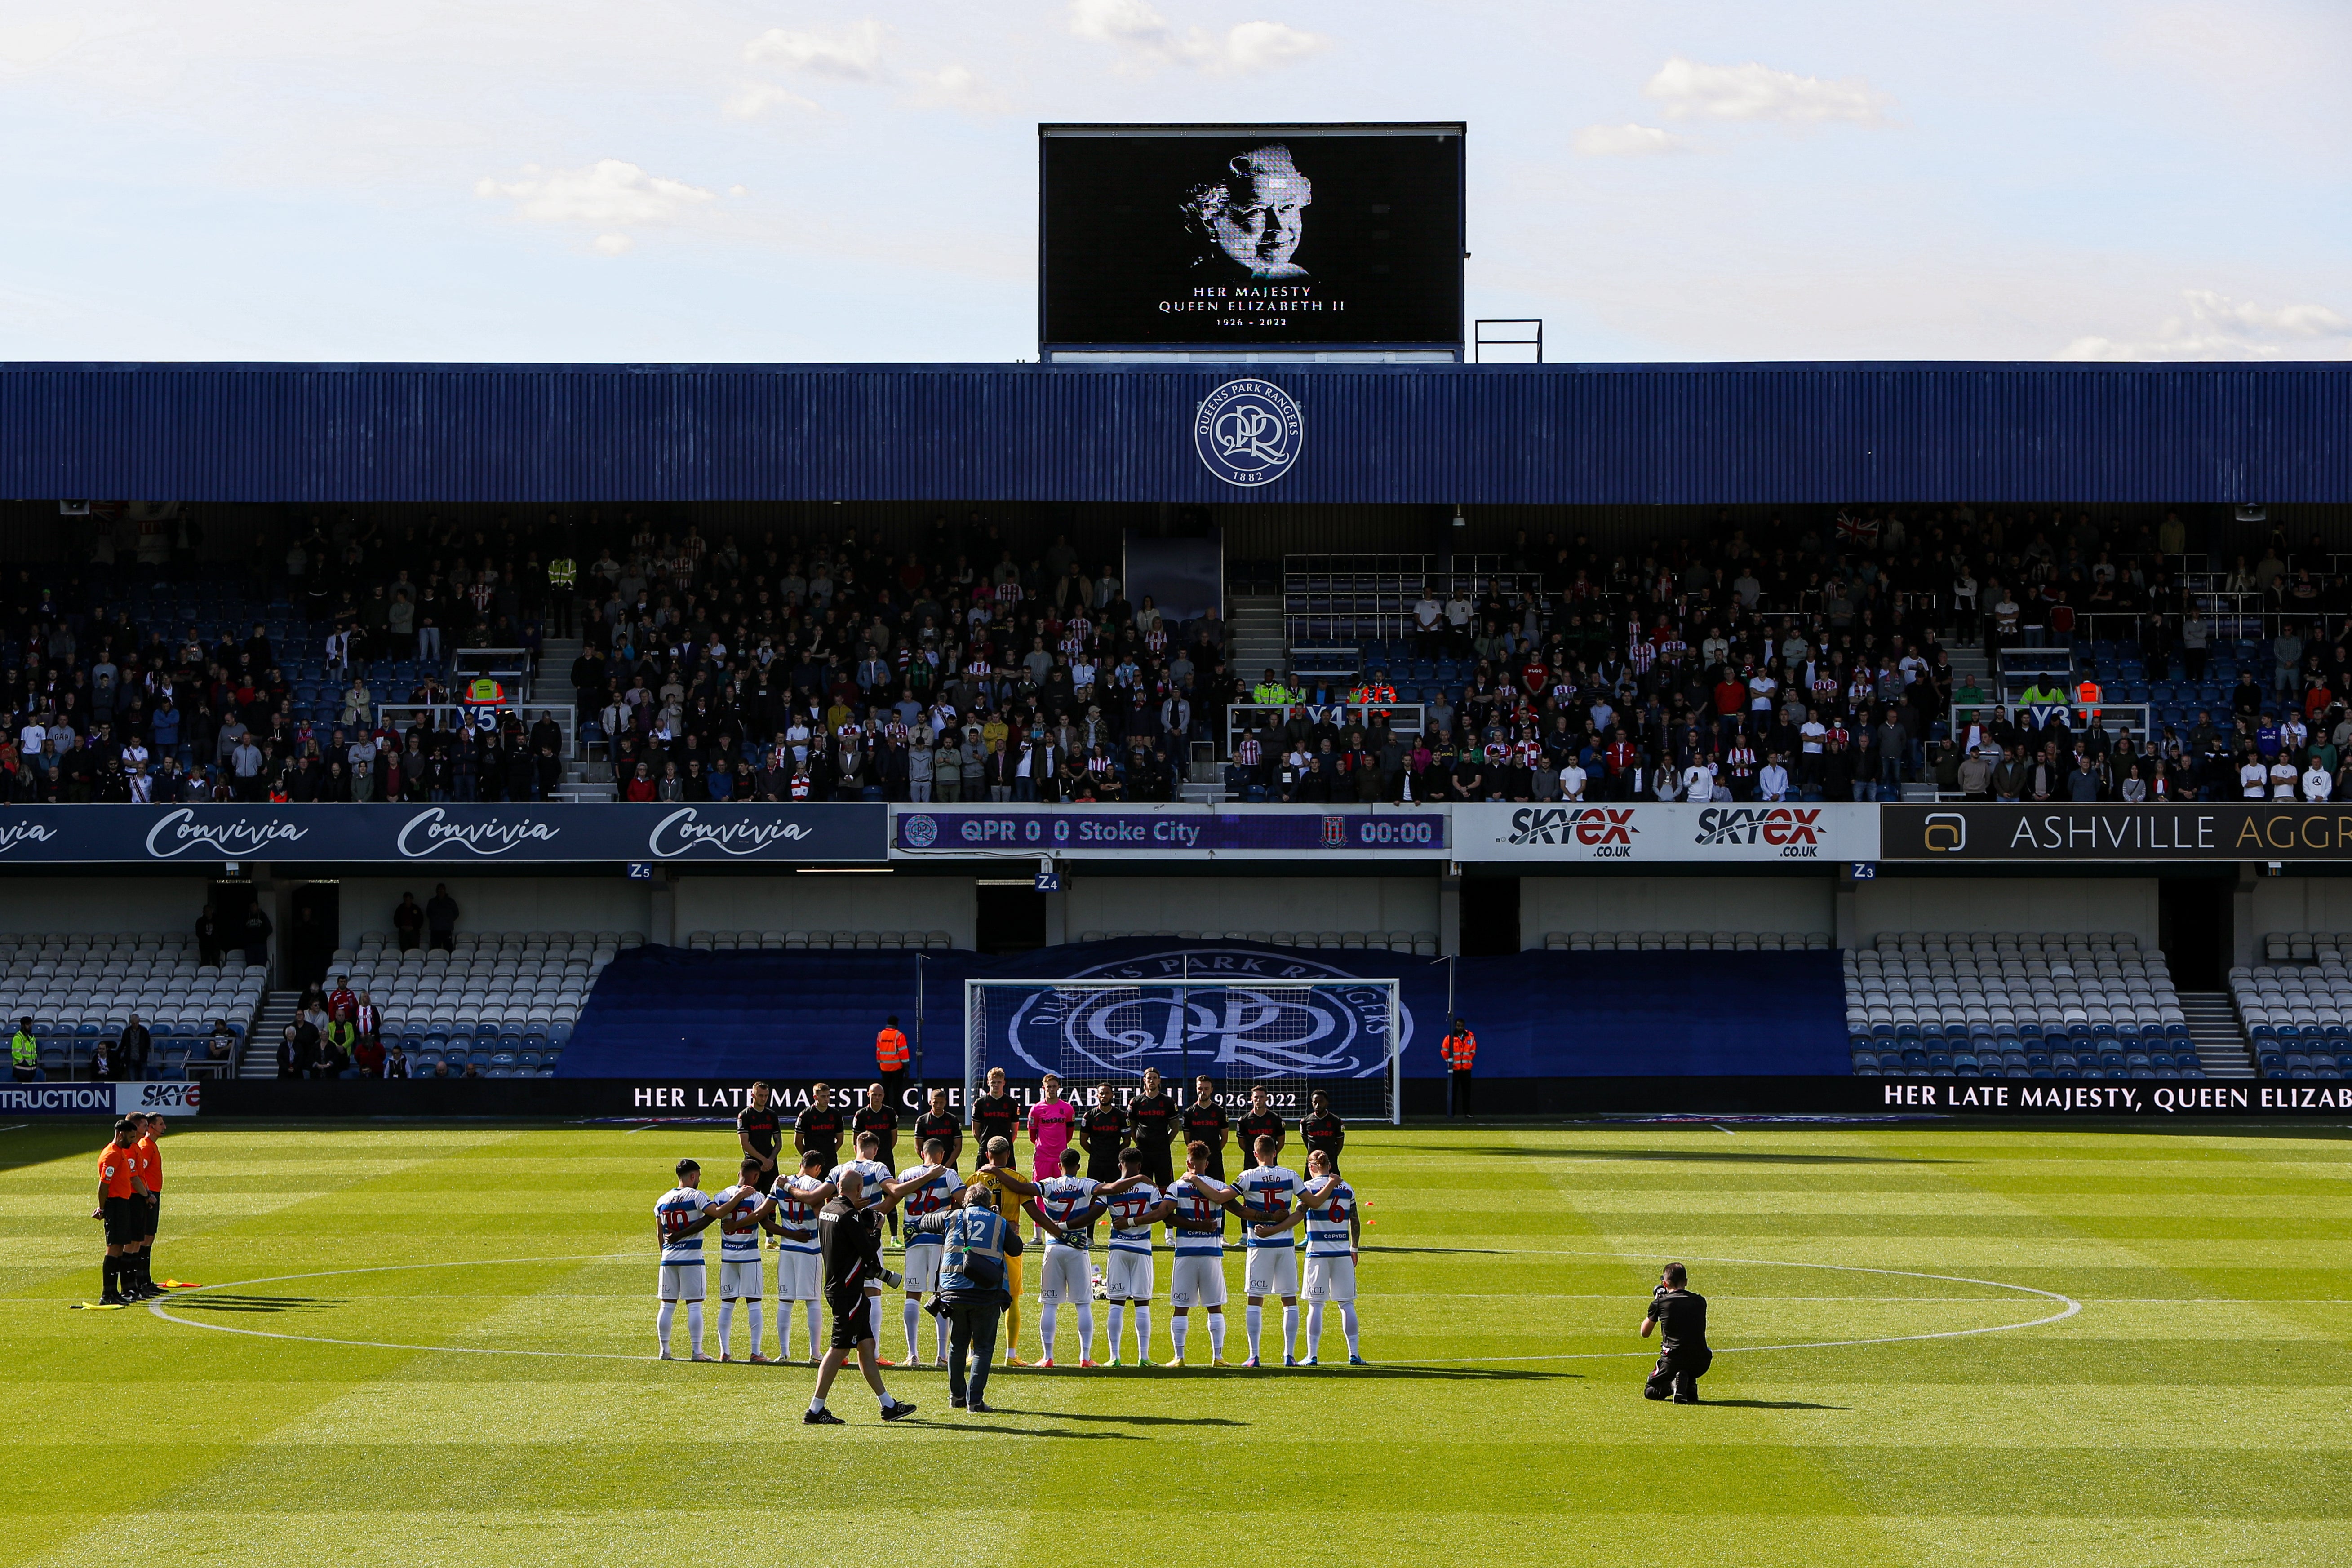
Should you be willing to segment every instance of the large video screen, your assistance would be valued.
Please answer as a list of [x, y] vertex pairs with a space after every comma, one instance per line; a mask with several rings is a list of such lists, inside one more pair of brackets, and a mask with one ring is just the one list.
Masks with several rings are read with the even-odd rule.
[[1431, 346], [1462, 343], [1464, 126], [1450, 124], [1328, 126], [1041, 126], [1041, 342], [1047, 347]]

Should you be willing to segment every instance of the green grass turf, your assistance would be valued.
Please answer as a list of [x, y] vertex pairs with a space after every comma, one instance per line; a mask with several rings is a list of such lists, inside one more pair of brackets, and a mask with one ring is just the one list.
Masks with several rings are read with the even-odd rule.
[[[255, 1127], [198, 1123], [171, 1136], [162, 1273], [225, 1287], [173, 1309], [193, 1322], [300, 1338], [210, 1332], [149, 1313], [67, 1311], [97, 1289], [91, 1125], [0, 1132], [0, 1298], [12, 1351], [0, 1401], [0, 1563], [698, 1563], [1150, 1561], [1828, 1564], [2346, 1563], [2352, 1560], [2352, 1161], [2335, 1130], [2006, 1130], [1942, 1122], [1864, 1127], [1424, 1127], [1356, 1135], [1346, 1163], [1372, 1218], [1361, 1275], [1368, 1370], [999, 1373], [993, 1418], [949, 1413], [938, 1372], [891, 1375], [921, 1419], [886, 1428], [852, 1374], [835, 1396], [848, 1427], [803, 1429], [808, 1370], [653, 1363], [650, 1207], [681, 1154], [725, 1170], [733, 1139], [724, 1128]], [[1698, 1408], [1644, 1403], [1635, 1322], [1664, 1258], [1689, 1260], [1722, 1351]], [[2035, 1287], [2083, 1303], [2061, 1322], [1967, 1337], [1900, 1339], [2049, 1318], [2066, 1303], [1964, 1280]], [[571, 1355], [478, 1354], [322, 1343], [335, 1340]], [[1166, 1354], [1168, 1255], [1161, 1251], [1155, 1350]], [[1334, 1312], [1324, 1351], [1344, 1359]]]

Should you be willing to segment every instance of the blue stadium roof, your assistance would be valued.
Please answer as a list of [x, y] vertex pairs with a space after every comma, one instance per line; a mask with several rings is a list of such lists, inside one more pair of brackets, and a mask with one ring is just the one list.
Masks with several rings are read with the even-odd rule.
[[[0, 496], [238, 501], [645, 502], [731, 499], [1496, 504], [1786, 504], [1843, 502], [2340, 502], [2352, 497], [2352, 364], [2112, 365], [1969, 363], [1806, 363], [1633, 366], [378, 365], [0, 364]], [[1252, 491], [1224, 485], [1195, 454], [1191, 422], [1208, 392], [1237, 375], [1261, 376], [1287, 390], [1302, 409], [1303, 449], [1287, 475]]]

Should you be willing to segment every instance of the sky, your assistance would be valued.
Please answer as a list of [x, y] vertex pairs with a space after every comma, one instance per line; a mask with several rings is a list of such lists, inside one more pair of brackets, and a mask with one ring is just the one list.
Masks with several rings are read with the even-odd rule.
[[380, 0], [365, 5], [302, 0], [0, 0], [0, 361], [999, 361], [1035, 358], [1036, 125], [1042, 120], [1466, 120], [1469, 316], [1542, 319], [1551, 361], [2347, 358], [2352, 335], [2352, 7], [2338, 0], [2197, 3], [1736, 4], [1353, 0], [932, 0], [905, 5], [781, 0]]

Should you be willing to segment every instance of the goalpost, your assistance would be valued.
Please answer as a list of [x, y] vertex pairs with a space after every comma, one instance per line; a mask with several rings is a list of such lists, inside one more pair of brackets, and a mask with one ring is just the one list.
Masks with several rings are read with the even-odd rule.
[[1401, 1057], [1411, 1025], [1396, 978], [1276, 979], [1224, 975], [1157, 981], [968, 979], [964, 982], [964, 1083], [967, 1106], [994, 1067], [1016, 1082], [1055, 1072], [1078, 1105], [1090, 1104], [1094, 1084], [1108, 1082], [1122, 1103], [1134, 1097], [1146, 1068], [1157, 1068], [1167, 1088], [1189, 1103], [1195, 1077], [1207, 1073], [1230, 1110], [1237, 1110], [1255, 1086], [1267, 1088], [1272, 1108], [1292, 1123], [1307, 1113], [1312, 1090], [1328, 1090], [1335, 1113], [1350, 1120], [1401, 1121]]

